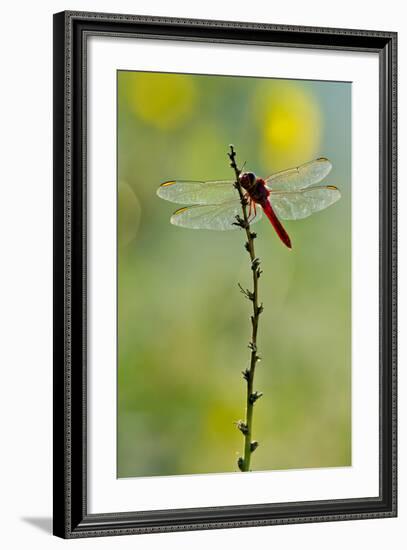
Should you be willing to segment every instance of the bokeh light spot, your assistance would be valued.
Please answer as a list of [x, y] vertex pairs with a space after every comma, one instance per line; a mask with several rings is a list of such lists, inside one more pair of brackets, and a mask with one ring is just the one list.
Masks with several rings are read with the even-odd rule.
[[172, 130], [183, 124], [191, 114], [196, 104], [196, 88], [192, 79], [187, 75], [152, 73], [123, 73], [121, 84], [126, 91], [127, 99], [130, 108], [133, 113], [145, 122], [161, 130]]
[[122, 248], [128, 245], [136, 238], [140, 222], [141, 214], [141, 208], [140, 203], [133, 189], [124, 181], [119, 181], [118, 188], [118, 242], [120, 247]]
[[278, 170], [290, 167], [297, 164], [311, 160], [318, 154], [322, 128], [322, 117], [316, 99], [299, 84], [285, 82], [274, 86], [269, 94], [261, 99], [263, 108], [259, 112], [262, 137], [262, 154], [264, 162]]

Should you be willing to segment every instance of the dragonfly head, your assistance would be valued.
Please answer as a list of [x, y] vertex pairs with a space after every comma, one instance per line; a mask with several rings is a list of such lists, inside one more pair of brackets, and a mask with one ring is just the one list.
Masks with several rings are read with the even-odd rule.
[[241, 186], [247, 191], [248, 190], [253, 187], [257, 179], [255, 174], [251, 172], [245, 172], [241, 174], [240, 174], [239, 178]]

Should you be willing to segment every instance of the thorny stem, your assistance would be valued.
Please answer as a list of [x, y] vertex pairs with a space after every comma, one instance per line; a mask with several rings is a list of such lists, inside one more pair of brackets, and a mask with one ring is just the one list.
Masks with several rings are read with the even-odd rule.
[[236, 163], [236, 153], [232, 144], [230, 150], [229, 157], [236, 176], [235, 187], [238, 191], [242, 208], [243, 219], [238, 215], [236, 224], [245, 229], [247, 240], [245, 244], [245, 248], [248, 252], [250, 257], [253, 282], [253, 291], [245, 289], [239, 284], [242, 293], [252, 302], [253, 312], [251, 318], [252, 332], [249, 347], [251, 351], [250, 360], [250, 366], [243, 371], [243, 376], [247, 383], [247, 391], [245, 421], [238, 421], [237, 426], [244, 436], [243, 457], [238, 458], [238, 466], [241, 471], [250, 471], [250, 465], [251, 455], [258, 446], [258, 442], [252, 440], [253, 411], [255, 402], [262, 396], [261, 392], [253, 391], [254, 383], [254, 377], [256, 365], [260, 358], [257, 352], [257, 336], [259, 320], [260, 315], [263, 310], [263, 304], [259, 305], [258, 290], [258, 281], [261, 274], [259, 258], [256, 258], [255, 252], [254, 241], [256, 234], [251, 231], [247, 208], [248, 203], [241, 186], [239, 177], [241, 172]]

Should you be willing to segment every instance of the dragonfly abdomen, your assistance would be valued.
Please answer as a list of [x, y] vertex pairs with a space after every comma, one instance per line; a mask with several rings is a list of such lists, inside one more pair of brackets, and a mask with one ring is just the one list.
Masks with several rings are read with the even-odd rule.
[[276, 215], [272, 207], [268, 198], [265, 198], [260, 204], [262, 207], [264, 212], [272, 224], [276, 232], [280, 239], [287, 247], [291, 249], [292, 247], [290, 238], [285, 229]]

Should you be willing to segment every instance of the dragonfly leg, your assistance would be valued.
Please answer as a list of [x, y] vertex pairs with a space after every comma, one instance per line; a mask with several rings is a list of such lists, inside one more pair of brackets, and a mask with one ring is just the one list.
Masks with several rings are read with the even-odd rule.
[[[255, 218], [256, 216], [256, 203], [254, 200], [250, 199], [249, 203], [249, 207], [248, 220], [250, 224]], [[254, 212], [253, 216], [251, 216], [252, 212], [253, 210]]]
[[[251, 214], [252, 210], [252, 201], [253, 200], [249, 199], [249, 205], [248, 218], [250, 219]], [[245, 197], [246, 201], [248, 199], [248, 195], [246, 192]]]

